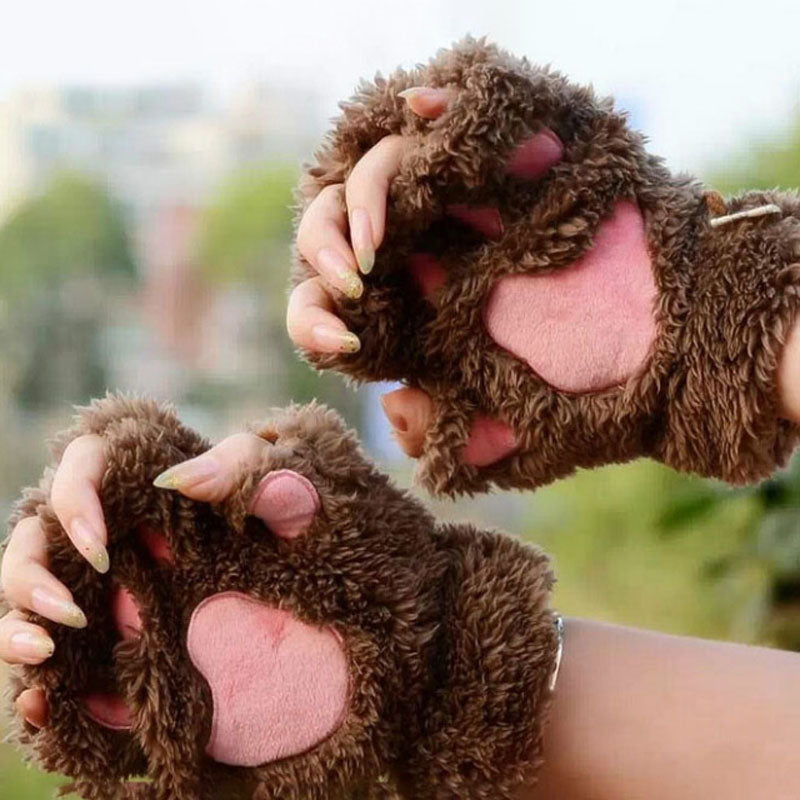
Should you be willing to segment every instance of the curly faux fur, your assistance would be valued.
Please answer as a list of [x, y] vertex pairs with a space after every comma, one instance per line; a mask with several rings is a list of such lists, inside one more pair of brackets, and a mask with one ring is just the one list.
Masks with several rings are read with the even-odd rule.
[[[777, 417], [776, 369], [781, 348], [800, 305], [800, 199], [794, 193], [748, 192], [725, 203], [691, 177], [671, 174], [659, 159], [646, 153], [642, 136], [629, 129], [624, 113], [548, 68], [537, 68], [481, 41], [468, 39], [423, 65], [359, 87], [302, 180], [300, 213], [323, 188], [345, 181], [359, 159], [387, 134], [402, 134], [411, 143], [391, 187], [386, 238], [360, 300], [339, 297], [337, 313], [361, 339], [361, 352], [337, 355], [303, 354], [318, 368], [334, 368], [358, 380], [399, 379], [429, 392], [437, 408], [420, 463], [421, 480], [433, 493], [481, 492], [493, 483], [501, 487], [535, 487], [582, 468], [648, 455], [676, 468], [739, 483], [762, 479], [784, 463], [798, 440], [798, 427]], [[609, 220], [622, 201], [636, 206], [644, 222], [655, 296], [651, 309], [655, 334], [640, 368], [615, 385], [579, 392], [557, 388], [488, 334], [484, 315], [494, 287], [508, 275], [541, 275], [569, 268], [593, 250], [600, 226]], [[513, 432], [517, 450], [497, 462], [478, 467], [462, 459], [472, 423], [481, 416], [503, 421]], [[563, 157], [536, 180], [521, 180], [504, 169], [519, 143], [541, 131], [553, 132], [563, 145]], [[455, 97], [442, 117], [432, 121], [414, 115], [398, 92], [414, 86], [453, 87]], [[490, 241], [446, 212], [455, 205], [496, 207], [502, 231]], [[421, 251], [434, 255], [446, 273], [441, 288], [425, 298], [408, 268], [411, 254]], [[715, 228], [714, 217], [768, 204], [778, 206], [763, 217], [738, 219]], [[298, 255], [292, 276], [295, 285], [315, 273]]]
[[[102, 488], [112, 568], [107, 575], [98, 574], [73, 548], [50, 507], [47, 475], [40, 488], [26, 492], [11, 522], [37, 514], [47, 534], [51, 570], [71, 589], [91, 623], [85, 630], [68, 629], [33, 615], [57, 643], [54, 656], [40, 666], [21, 668], [12, 695], [29, 686], [43, 686], [50, 709], [50, 723], [40, 731], [22, 724], [16, 737], [43, 768], [73, 777], [72, 788], [86, 799], [146, 797], [150, 800], [205, 800], [236, 797], [275, 800], [430, 798], [510, 798], [521, 780], [530, 780], [541, 759], [543, 725], [550, 699], [549, 680], [556, 660], [557, 637], [547, 599], [553, 580], [544, 554], [501, 535], [464, 525], [439, 525], [418, 501], [396, 488], [369, 463], [337, 415], [319, 405], [288, 407], [256, 430], [269, 444], [259, 468], [242, 474], [238, 490], [222, 505], [210, 506], [153, 486], [153, 478], [171, 465], [204, 452], [210, 444], [179, 422], [171, 410], [148, 401], [112, 396], [83, 410], [76, 425], [60, 438], [60, 449], [79, 434], [101, 434], [108, 462]], [[187, 651], [187, 629], [194, 610], [205, 599], [225, 592], [243, 593], [271, 607], [283, 609], [309, 629], [333, 628], [343, 643], [350, 678], [345, 715], [333, 733], [306, 752], [254, 766], [225, 766], [207, 755], [214, 699]], [[246, 512], [254, 487], [275, 470], [290, 470], [311, 482], [320, 497], [318, 512], [304, 536], [279, 537]], [[100, 688], [123, 697], [130, 716], [131, 730], [109, 730], [87, 713], [86, 696]], [[121, 640], [112, 612], [112, 594], [123, 585], [137, 602], [142, 624], [137, 635]], [[172, 556], [157, 560], [141, 536], [144, 529], [163, 531]]]

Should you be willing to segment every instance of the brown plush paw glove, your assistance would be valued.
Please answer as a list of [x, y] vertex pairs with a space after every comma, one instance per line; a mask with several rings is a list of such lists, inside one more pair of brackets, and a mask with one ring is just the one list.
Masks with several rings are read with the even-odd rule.
[[[211, 506], [153, 486], [153, 478], [170, 465], [206, 451], [209, 443], [179, 423], [172, 412], [151, 402], [110, 397], [87, 408], [63, 441], [90, 432], [103, 436], [108, 465], [101, 492], [108, 530], [111, 572], [99, 575], [74, 549], [49, 506], [47, 485], [26, 494], [14, 518], [38, 513], [48, 536], [50, 568], [71, 590], [90, 620], [87, 629], [71, 629], [34, 617], [55, 639], [55, 655], [40, 666], [21, 668], [13, 695], [30, 686], [43, 687], [50, 710], [49, 724], [40, 731], [23, 724], [16, 736], [43, 768], [73, 777], [73, 789], [85, 798], [313, 800], [355, 798], [511, 798], [520, 781], [530, 780], [541, 759], [543, 728], [559, 641], [547, 600], [552, 581], [545, 556], [506, 537], [467, 526], [439, 525], [418, 502], [394, 486], [368, 462], [337, 415], [317, 405], [288, 408], [256, 431], [266, 442], [260, 466], [243, 471], [238, 488], [223, 504]], [[248, 513], [258, 503], [259, 520]]]
[[[798, 439], [798, 427], [777, 417], [776, 368], [782, 345], [800, 306], [800, 200], [794, 193], [750, 192], [727, 202], [688, 177], [671, 175], [612, 105], [548, 69], [536, 68], [484, 43], [467, 40], [420, 68], [363, 86], [351, 101], [302, 181], [301, 198], [306, 204], [327, 186], [345, 181], [359, 159], [387, 134], [402, 134], [410, 144], [390, 189], [386, 236], [359, 301], [339, 297], [336, 312], [362, 341], [361, 352], [338, 355], [304, 354], [316, 367], [337, 369], [359, 380], [396, 379], [428, 392], [436, 408], [421, 456], [420, 477], [431, 492], [481, 492], [489, 486], [532, 488], [583, 468], [649, 455], [676, 468], [737, 483], [762, 479], [784, 463]], [[413, 114], [397, 93], [411, 86], [450, 87], [452, 100], [442, 115], [432, 121]], [[295, 285], [314, 273], [300, 257], [294, 266]]]

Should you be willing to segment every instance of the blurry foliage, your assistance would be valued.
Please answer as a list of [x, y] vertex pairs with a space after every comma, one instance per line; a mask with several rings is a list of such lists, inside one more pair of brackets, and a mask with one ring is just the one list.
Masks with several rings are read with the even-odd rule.
[[55, 176], [45, 191], [18, 208], [0, 229], [0, 294], [16, 299], [23, 290], [39, 292], [45, 287], [79, 276], [96, 276], [98, 272], [132, 277], [136, 271], [121, 215], [106, 191], [78, 174], [65, 172]]
[[[254, 323], [251, 337], [257, 347], [266, 353], [272, 351], [280, 365], [282, 398], [303, 403], [317, 398], [338, 409], [352, 425], [357, 423], [356, 396], [336, 374], [316, 372], [298, 357], [285, 329], [286, 304], [289, 288], [289, 269], [291, 261], [293, 191], [299, 176], [297, 168], [278, 163], [263, 165], [232, 176], [215, 197], [204, 214], [196, 249], [196, 259], [202, 274], [214, 288], [237, 287], [257, 294], [260, 311]], [[267, 375], [249, 377], [254, 389], [258, 389], [259, 382], [267, 381], [274, 390], [277, 376], [273, 368]], [[197, 390], [206, 393], [214, 390], [206, 386]]]
[[292, 229], [291, 211], [292, 193], [299, 174], [295, 169], [280, 164], [267, 165], [235, 175], [226, 183], [205, 213], [197, 249], [197, 260], [204, 274], [215, 282], [251, 282], [280, 291], [286, 291], [288, 259], [283, 258], [278, 269], [267, 269], [278, 248], [285, 254], [291, 241]]
[[702, 566], [702, 575], [708, 580], [724, 588], [745, 575], [756, 576], [753, 595], [737, 609], [738, 626], [749, 638], [800, 652], [800, 459], [795, 458], [791, 467], [756, 487], [734, 490], [722, 488], [714, 484], [697, 482], [675, 496], [661, 514], [659, 527], [666, 536], [678, 533], [693, 525], [718, 519], [732, 503], [747, 500], [751, 510], [741, 529], [736, 547], [729, 552], [706, 559]]
[[[56, 796], [56, 789], [67, 781], [63, 778], [46, 774], [22, 762], [17, 751], [3, 747], [0, 751], [0, 797], [4, 800], [47, 800]], [[78, 797], [71, 794], [66, 796], [67, 800]]]
[[774, 131], [770, 131], [771, 138], [762, 142], [753, 142], [740, 152], [729, 155], [724, 166], [714, 169], [709, 177], [712, 185], [723, 193], [732, 194], [748, 189], [756, 189], [765, 190], [774, 188], [793, 189], [800, 189], [800, 114], [793, 125], [778, 138]]
[[741, 624], [732, 610], [747, 606], [754, 595], [753, 574], [734, 575], [724, 588], [703, 579], [704, 564], [729, 558], [739, 551], [754, 512], [753, 499], [720, 489], [728, 495], [712, 514], [690, 518], [677, 514], [683, 535], [664, 536], [660, 525], [665, 514], [675, 513], [675, 501], [704, 493], [707, 485], [692, 476], [681, 474], [653, 461], [641, 459], [632, 463], [580, 471], [573, 477], [538, 490], [529, 497], [529, 510], [524, 535], [551, 553], [558, 580], [555, 591], [555, 605], [564, 613], [680, 634], [754, 641], [753, 631]]
[[[685, 532], [694, 526], [719, 519], [733, 503], [750, 503], [751, 512], [737, 538], [738, 542], [731, 552], [704, 560], [702, 575], [723, 592], [734, 582], [750, 577], [751, 594], [736, 606], [734, 622], [746, 637], [788, 649], [800, 651], [800, 460], [795, 459], [792, 466], [757, 487], [732, 491], [714, 484], [697, 481], [669, 499], [659, 521], [659, 528], [666, 534]], [[710, 183], [730, 195], [749, 189], [797, 189], [800, 185], [800, 117], [784, 135], [763, 143], [755, 143], [727, 159], [726, 166], [710, 176]]]
[[102, 332], [108, 309], [108, 295], [135, 278], [134, 263], [121, 213], [103, 188], [72, 172], [56, 175], [43, 193], [22, 204], [0, 229], [0, 294], [5, 312], [0, 323], [3, 327], [4, 389], [11, 391], [16, 402], [25, 409], [49, 408], [57, 398], [67, 397], [82, 401], [105, 390]]

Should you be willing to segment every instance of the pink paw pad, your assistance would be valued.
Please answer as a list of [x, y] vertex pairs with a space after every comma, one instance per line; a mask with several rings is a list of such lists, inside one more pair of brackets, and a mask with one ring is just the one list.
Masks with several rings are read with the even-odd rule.
[[538, 376], [557, 389], [577, 393], [603, 390], [619, 385], [638, 372], [647, 359], [656, 336], [655, 303], [657, 293], [642, 213], [633, 202], [621, 201], [596, 231], [592, 248], [573, 264], [545, 273], [506, 276], [495, 284], [484, 310], [484, 322], [487, 330], [497, 344], [527, 363]]
[[522, 179], [532, 180], [540, 177], [552, 167], [563, 159], [564, 147], [558, 136], [550, 128], [546, 128], [520, 144], [513, 153], [506, 170], [509, 174]]
[[105, 728], [117, 731], [126, 731], [131, 729], [131, 717], [124, 700], [119, 694], [97, 692], [86, 696], [84, 700], [90, 718]]
[[439, 288], [445, 284], [447, 277], [446, 271], [439, 261], [431, 253], [419, 252], [409, 255], [408, 266], [412, 276], [422, 292], [424, 298], [430, 298]]
[[174, 557], [168, 541], [165, 535], [161, 532], [147, 525], [140, 525], [138, 529], [139, 538], [152, 557], [161, 564], [174, 565]]
[[513, 431], [510, 426], [501, 421], [484, 416], [477, 416], [474, 421], [462, 457], [465, 464], [472, 466], [483, 467], [488, 466], [508, 456], [519, 448]]
[[261, 481], [251, 501], [250, 512], [262, 519], [275, 534], [283, 538], [296, 538], [306, 532], [320, 508], [319, 496], [314, 486], [306, 477], [288, 469], [269, 472]]
[[124, 587], [118, 587], [112, 597], [112, 615], [117, 631], [123, 640], [131, 640], [139, 637], [142, 629], [142, 622], [138, 604], [130, 591]]
[[214, 761], [233, 766], [256, 766], [304, 752], [326, 739], [340, 727], [346, 714], [349, 691], [348, 665], [341, 638], [331, 628], [316, 628], [299, 621], [290, 613], [236, 592], [224, 592], [207, 598], [194, 610], [188, 631], [187, 646], [192, 662], [208, 683], [213, 699], [213, 721], [206, 752]]
[[[107, 692], [94, 692], [85, 696], [84, 701], [89, 717], [101, 726], [111, 730], [120, 731], [130, 730], [131, 725], [130, 714], [123, 697], [119, 694]], [[142, 620], [138, 604], [133, 595], [127, 588], [119, 586], [115, 590], [111, 599], [111, 615], [117, 631], [122, 639], [126, 641], [139, 638], [142, 628]]]
[[469, 226], [488, 238], [494, 240], [500, 239], [504, 231], [504, 226], [502, 218], [498, 209], [494, 207], [475, 207], [462, 204], [451, 204], [446, 207], [447, 214]]

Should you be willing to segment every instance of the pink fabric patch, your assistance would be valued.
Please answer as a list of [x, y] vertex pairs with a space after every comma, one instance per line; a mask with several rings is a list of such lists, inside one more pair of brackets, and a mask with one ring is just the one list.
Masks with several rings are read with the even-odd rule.
[[112, 615], [117, 630], [124, 641], [138, 638], [142, 629], [142, 623], [138, 604], [130, 591], [124, 587], [118, 587], [112, 597]]
[[139, 526], [138, 532], [140, 540], [154, 559], [161, 563], [170, 565], [174, 564], [174, 558], [168, 541], [165, 535], [149, 526], [143, 524]]
[[295, 538], [306, 532], [320, 508], [319, 496], [314, 486], [306, 477], [291, 470], [285, 469], [270, 472], [262, 479], [251, 502], [251, 512], [261, 518], [276, 535], [285, 538]]
[[463, 452], [463, 460], [465, 464], [480, 467], [488, 466], [513, 453], [518, 447], [513, 430], [504, 422], [484, 416], [477, 416], [474, 421], [468, 440]]
[[657, 292], [648, 251], [643, 217], [637, 206], [626, 200], [617, 204], [612, 216], [599, 226], [592, 249], [571, 266], [540, 275], [514, 275], [503, 278], [494, 286], [484, 311], [484, 324], [495, 342], [526, 362], [541, 378], [560, 390], [572, 392], [598, 391], [623, 383], [644, 365], [656, 336], [654, 309]]
[[474, 207], [462, 204], [451, 204], [446, 207], [447, 214], [470, 226], [488, 238], [495, 240], [500, 238], [504, 231], [504, 225], [499, 210], [492, 206], [480, 207]]
[[85, 702], [89, 717], [105, 728], [120, 731], [125, 731], [131, 729], [131, 721], [130, 714], [124, 700], [120, 695], [109, 693], [94, 693], [85, 697]]
[[275, 608], [238, 592], [226, 592], [206, 598], [195, 608], [188, 631], [187, 644], [191, 660], [208, 683], [213, 697], [213, 721], [206, 752], [216, 761], [233, 766], [256, 766], [307, 751], [331, 735], [343, 722], [347, 708], [349, 685], [348, 664], [340, 636], [330, 628], [314, 628], [299, 621], [289, 612]]
[[425, 298], [429, 297], [446, 282], [447, 275], [446, 271], [431, 253], [419, 252], [409, 255], [408, 267], [415, 281], [420, 288]]
[[549, 128], [545, 128], [520, 144], [513, 153], [506, 170], [510, 174], [523, 179], [535, 179], [541, 176], [562, 159], [564, 154], [564, 146], [558, 136]]

